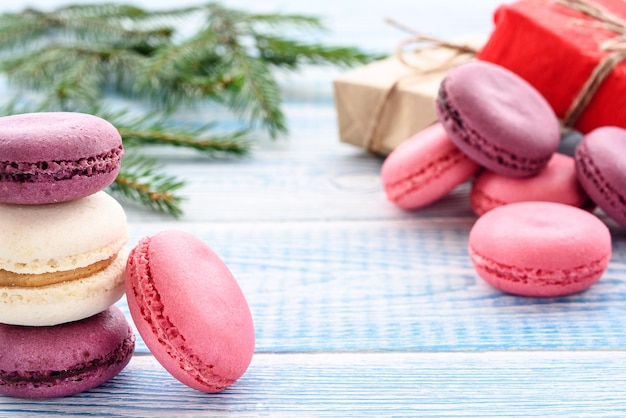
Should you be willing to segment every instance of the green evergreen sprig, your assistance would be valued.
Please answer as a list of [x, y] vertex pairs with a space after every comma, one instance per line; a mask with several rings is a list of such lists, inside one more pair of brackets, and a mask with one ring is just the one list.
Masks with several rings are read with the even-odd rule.
[[182, 198], [175, 193], [184, 186], [184, 182], [173, 176], [158, 171], [158, 160], [153, 157], [132, 153], [127, 151], [122, 161], [122, 168], [115, 181], [110, 187], [112, 192], [132, 202], [138, 202], [148, 208], [177, 217], [183, 214], [181, 207]]
[[[245, 155], [258, 128], [273, 138], [287, 133], [275, 69], [295, 71], [310, 65], [350, 66], [379, 58], [353, 47], [329, 46], [303, 40], [326, 30], [318, 17], [293, 14], [271, 13], [254, 13], [225, 7], [218, 3], [209, 3], [191, 7], [152, 11], [125, 4], [103, 3], [90, 5], [69, 5], [47, 12], [28, 8], [19, 13], [0, 13], [0, 72], [6, 76], [11, 86], [20, 91], [32, 90], [39, 93], [34, 103], [23, 99], [18, 102], [23, 111], [62, 110], [98, 114], [118, 127], [126, 145], [153, 144], [191, 148], [210, 156]], [[123, 170], [113, 189], [154, 209], [176, 215], [180, 213], [179, 200], [174, 194], [184, 183], [160, 173], [154, 160], [127, 154], [123, 161]], [[240, 119], [243, 127], [230, 132], [219, 132], [219, 124], [210, 123], [198, 128], [169, 120], [171, 113], [183, 107], [192, 107], [214, 101]], [[124, 109], [116, 114], [102, 111], [100, 103], [109, 96], [119, 97], [145, 110], [139, 118], [127, 118], [129, 112]], [[4, 113], [15, 110], [15, 103], [4, 103]], [[137, 153], [139, 147], [131, 147], [132, 152]]]

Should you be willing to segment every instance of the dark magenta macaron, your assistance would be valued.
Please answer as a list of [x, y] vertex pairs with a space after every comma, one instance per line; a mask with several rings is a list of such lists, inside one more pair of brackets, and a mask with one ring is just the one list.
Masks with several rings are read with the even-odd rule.
[[577, 147], [575, 153], [577, 176], [578, 180], [591, 199], [609, 216], [626, 228], [626, 130], [618, 127], [600, 127], [587, 134]]
[[123, 370], [130, 360], [134, 351], [135, 335], [119, 308], [113, 306], [105, 311], [84, 320], [53, 326], [34, 327], [0, 324], [0, 394], [24, 398], [49, 398], [73, 395], [93, 388], [111, 379]]
[[480, 165], [494, 172], [511, 177], [527, 177], [535, 175], [544, 168], [559, 145], [560, 131], [558, 119], [546, 100], [530, 84], [514, 73], [498, 65], [481, 61], [474, 61], [456, 67], [450, 71], [441, 83], [438, 97], [436, 101], [436, 110], [439, 119], [446, 129], [450, 138], [459, 148]]
[[109, 122], [99, 117], [87, 114], [70, 112], [40, 112], [0, 117], [0, 203], [19, 204], [43, 204], [67, 201], [87, 196], [105, 188], [114, 181], [119, 171], [123, 152], [122, 139], [117, 129]]

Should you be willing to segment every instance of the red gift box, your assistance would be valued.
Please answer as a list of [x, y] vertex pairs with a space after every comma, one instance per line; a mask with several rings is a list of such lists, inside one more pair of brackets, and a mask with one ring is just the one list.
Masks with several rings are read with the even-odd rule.
[[[547, 100], [560, 118], [564, 118], [580, 91], [603, 59], [616, 51], [609, 49], [610, 43], [626, 33], [626, 2], [622, 0], [598, 0], [576, 1], [608, 13], [618, 20], [617, 29], [608, 30], [604, 19], [593, 17], [553, 0], [523, 0], [500, 6], [494, 14], [495, 28], [488, 41], [476, 57], [480, 59], [496, 63], [513, 71], [533, 85]], [[572, 122], [574, 127], [584, 133], [601, 126], [618, 126], [626, 128], [626, 61], [619, 61], [611, 70], [595, 92], [579, 117]], [[623, 54], [625, 45], [622, 38], [621, 49]], [[624, 32], [618, 33], [619, 25]]]

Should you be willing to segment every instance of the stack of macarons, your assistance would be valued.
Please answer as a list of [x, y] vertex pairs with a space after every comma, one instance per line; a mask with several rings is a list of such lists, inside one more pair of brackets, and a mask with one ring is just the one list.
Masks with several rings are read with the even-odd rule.
[[3, 235], [0, 250], [0, 394], [30, 398], [67, 396], [95, 387], [115, 376], [128, 364], [134, 350], [135, 337], [122, 312], [114, 304], [124, 295], [124, 274], [127, 258], [128, 227], [125, 213], [120, 204], [102, 190], [114, 181], [119, 171], [123, 149], [120, 134], [112, 124], [96, 116], [67, 112], [44, 112], [0, 117], [0, 229]]
[[[480, 276], [499, 289], [512, 293], [530, 296], [560, 296], [581, 291], [597, 281], [607, 267], [611, 252], [611, 239], [607, 226], [592, 213], [596, 205], [621, 225], [626, 226], [626, 162], [620, 157], [626, 150], [626, 130], [610, 127], [600, 128], [586, 135], [572, 156], [557, 152], [561, 136], [560, 124], [554, 112], [538, 91], [516, 74], [495, 64], [474, 60], [452, 69], [441, 83], [436, 105], [437, 123], [410, 138], [393, 151], [383, 163], [381, 175], [387, 199], [404, 209], [417, 209], [435, 202], [465, 181], [473, 181], [469, 197], [472, 209], [480, 218], [473, 227], [483, 232], [470, 233], [470, 254]], [[591, 248], [582, 243], [586, 239], [594, 244]], [[531, 255], [528, 248], [542, 248]]]

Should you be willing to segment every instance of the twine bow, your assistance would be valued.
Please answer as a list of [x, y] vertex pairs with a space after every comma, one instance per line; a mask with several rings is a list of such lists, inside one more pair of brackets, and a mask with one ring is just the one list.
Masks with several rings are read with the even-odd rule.
[[[456, 52], [457, 55], [466, 54], [477, 55], [478, 49], [469, 45], [451, 42], [429, 36], [389, 18], [385, 18], [385, 22], [412, 35], [411, 37], [400, 42], [397, 47], [395, 55], [398, 60], [406, 66], [423, 72], [425, 71], [421, 68], [417, 67], [408, 62], [405, 57], [404, 50], [406, 45], [417, 43], [424, 43], [429, 44], [433, 47], [445, 48]], [[429, 70], [434, 71], [447, 68], [449, 66], [449, 62], [444, 62], [439, 66]], [[456, 57], [454, 56], [449, 60], [451, 61]], [[417, 51], [425, 49], [423, 47]]]
[[[426, 74], [447, 69], [454, 65], [458, 57], [462, 55], [475, 56], [478, 50], [472, 46], [450, 42], [428, 36], [401, 24], [392, 19], [386, 18], [385, 22], [412, 35], [411, 37], [399, 43], [395, 52], [396, 58], [405, 66], [415, 70], [420, 74]], [[425, 69], [410, 63], [406, 58], [404, 51], [406, 45], [415, 43], [429, 44], [429, 48], [443, 48], [456, 52], [446, 61], [442, 62], [431, 68]], [[370, 120], [364, 135], [365, 139], [364, 147], [369, 151], [375, 153], [379, 153], [385, 151], [380, 149], [378, 142], [383, 138], [377, 135], [385, 108], [388, 103], [391, 96], [396, 90], [402, 79], [399, 78], [386, 90], [380, 99], [376, 104], [372, 113], [373, 117]], [[424, 46], [420, 48], [416, 48], [413, 52], [420, 52], [428, 49]]]
[[601, 50], [609, 52], [597, 65], [570, 106], [564, 117], [563, 122], [565, 126], [571, 127], [578, 119], [606, 78], [619, 63], [626, 59], [626, 21], [616, 16], [607, 10], [598, 5], [593, 4], [586, 0], [554, 0], [559, 4], [582, 13], [594, 19], [598, 27], [614, 32], [617, 36], [604, 42], [600, 46]]

